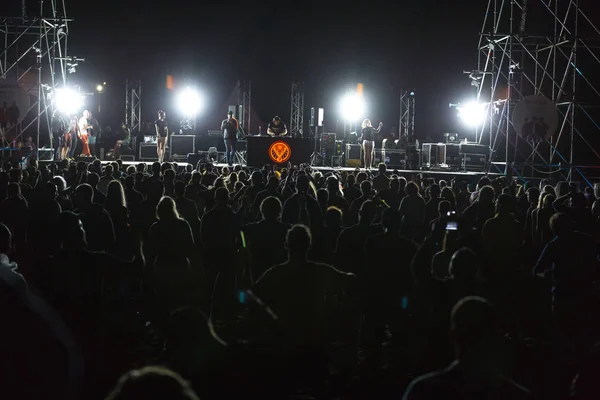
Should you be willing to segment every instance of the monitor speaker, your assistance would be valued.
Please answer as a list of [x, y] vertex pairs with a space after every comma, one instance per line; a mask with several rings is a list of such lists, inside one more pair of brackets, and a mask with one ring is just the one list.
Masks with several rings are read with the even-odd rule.
[[310, 126], [313, 127], [315, 126], [315, 108], [313, 107], [311, 107], [310, 112]]

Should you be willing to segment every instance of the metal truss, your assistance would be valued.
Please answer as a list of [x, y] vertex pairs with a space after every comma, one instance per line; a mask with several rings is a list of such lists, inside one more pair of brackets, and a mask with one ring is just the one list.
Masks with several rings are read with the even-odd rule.
[[[597, 167], [590, 165], [578, 165], [584, 160], [595, 159], [600, 160], [600, 154], [593, 148], [600, 126], [597, 122], [600, 99], [600, 86], [587, 74], [600, 66], [600, 56], [597, 51], [600, 40], [600, 31], [582, 8], [579, 0], [489, 0], [482, 26], [479, 43], [478, 69], [468, 73], [477, 92], [477, 100], [487, 105], [487, 120], [477, 131], [476, 138], [480, 143], [490, 145], [492, 166], [503, 166], [506, 174], [516, 173], [520, 175], [530, 173], [534, 176], [554, 176], [560, 179], [577, 180], [577, 175], [588, 182], [584, 171]], [[544, 95], [557, 106], [559, 117], [559, 129], [549, 140], [536, 144], [531, 144], [517, 135], [512, 122], [512, 114], [517, 103], [527, 95]]]
[[291, 103], [290, 126], [290, 133], [292, 137], [303, 137], [304, 115], [304, 84], [300, 82], [293, 82], [291, 88]]
[[0, 78], [20, 89], [24, 89], [34, 101], [30, 101], [29, 109], [24, 113], [22, 122], [7, 129], [3, 134], [13, 136], [17, 142], [25, 132], [37, 137], [37, 144], [40, 145], [40, 135], [46, 135], [51, 146], [51, 121], [53, 109], [51, 98], [56, 89], [66, 86], [68, 73], [75, 72], [76, 63], [85, 60], [67, 56], [68, 23], [73, 21], [67, 17], [65, 0], [47, 0], [37, 2], [39, 7], [32, 13], [37, 16], [28, 16], [24, 1], [21, 16], [0, 17], [0, 34], [2, 50], [0, 54]]
[[400, 107], [399, 130], [399, 137], [410, 137], [414, 135], [415, 131], [415, 127], [414, 123], [415, 119], [415, 94], [414, 90], [401, 89], [400, 100]]
[[242, 128], [246, 134], [250, 134], [251, 124], [251, 81], [238, 81], [238, 105], [241, 105], [242, 110], [239, 116], [240, 120], [239, 122]]
[[[141, 128], [141, 81], [132, 81], [126, 80], [125, 89], [126, 98], [125, 99], [125, 125], [129, 128], [131, 133], [139, 133]], [[195, 130], [195, 118], [193, 124]]]

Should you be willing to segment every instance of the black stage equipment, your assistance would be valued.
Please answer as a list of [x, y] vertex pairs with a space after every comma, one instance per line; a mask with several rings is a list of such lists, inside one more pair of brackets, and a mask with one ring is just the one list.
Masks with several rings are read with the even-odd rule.
[[458, 144], [459, 142], [459, 137], [457, 133], [444, 133], [444, 143], [453, 143]]
[[247, 165], [258, 167], [268, 164], [280, 164], [284, 165], [290, 162], [294, 165], [310, 162], [311, 141], [308, 139], [284, 137], [271, 137], [249, 136], [247, 139]]

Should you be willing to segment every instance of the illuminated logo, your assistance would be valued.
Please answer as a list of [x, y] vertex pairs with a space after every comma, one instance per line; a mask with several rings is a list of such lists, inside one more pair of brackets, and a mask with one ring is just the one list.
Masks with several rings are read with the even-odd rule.
[[286, 143], [282, 141], [275, 141], [269, 148], [269, 156], [272, 161], [279, 164], [287, 162], [291, 156], [291, 147]]

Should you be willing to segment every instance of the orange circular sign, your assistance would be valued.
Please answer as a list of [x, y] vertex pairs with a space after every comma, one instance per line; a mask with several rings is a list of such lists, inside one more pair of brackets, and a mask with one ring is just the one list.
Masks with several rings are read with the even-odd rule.
[[291, 148], [286, 142], [280, 141], [275, 141], [269, 148], [269, 156], [272, 161], [279, 164], [287, 162], [291, 156]]

